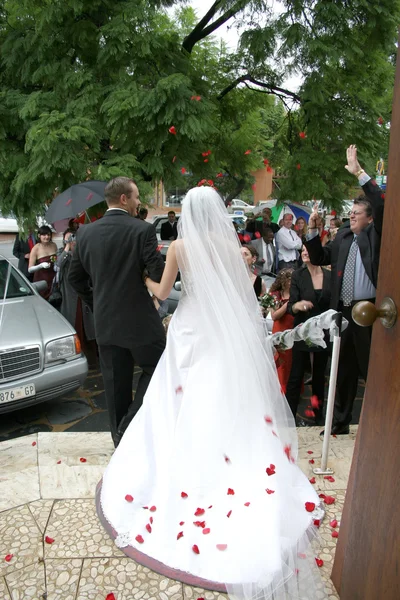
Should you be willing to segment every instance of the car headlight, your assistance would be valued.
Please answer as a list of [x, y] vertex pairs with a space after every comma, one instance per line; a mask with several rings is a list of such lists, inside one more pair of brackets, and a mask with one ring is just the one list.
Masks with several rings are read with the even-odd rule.
[[72, 335], [67, 337], [61, 338], [48, 343], [46, 346], [45, 355], [45, 363], [67, 359], [77, 355], [81, 354], [81, 345], [79, 339], [77, 335]]

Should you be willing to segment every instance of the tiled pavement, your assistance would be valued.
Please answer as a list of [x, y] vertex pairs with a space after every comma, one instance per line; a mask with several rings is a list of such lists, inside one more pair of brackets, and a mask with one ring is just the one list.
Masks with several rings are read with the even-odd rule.
[[[114, 594], [116, 600], [196, 600], [201, 597], [207, 600], [227, 600], [225, 595], [189, 587], [159, 575], [125, 557], [104, 532], [97, 518], [94, 502], [95, 488], [113, 451], [110, 435], [106, 432], [80, 433], [52, 433], [40, 432], [0, 443], [0, 600], [105, 600], [108, 594]], [[320, 528], [321, 544], [319, 555], [325, 562], [321, 570], [328, 590], [317, 597], [321, 600], [337, 600], [337, 595], [329, 579], [336, 545], [329, 522], [334, 518], [340, 521], [357, 428], [352, 425], [350, 435], [332, 438], [329, 464], [334, 470], [334, 482], [330, 483], [321, 476], [316, 476], [315, 488], [328, 493], [335, 498], [335, 503], [327, 507], [327, 514]], [[299, 465], [309, 477], [313, 477], [311, 457], [318, 467], [322, 446], [318, 428], [299, 428]], [[55, 541], [46, 544], [46, 536]], [[14, 555], [8, 563], [4, 557]]]

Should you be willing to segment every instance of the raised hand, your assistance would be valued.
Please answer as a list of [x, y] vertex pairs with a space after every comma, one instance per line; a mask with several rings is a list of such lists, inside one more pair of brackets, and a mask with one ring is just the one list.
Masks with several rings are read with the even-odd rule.
[[350, 173], [356, 176], [362, 169], [358, 161], [357, 154], [357, 147], [354, 145], [350, 145], [347, 149], [346, 153], [347, 157], [347, 165], [345, 165], [345, 169]]

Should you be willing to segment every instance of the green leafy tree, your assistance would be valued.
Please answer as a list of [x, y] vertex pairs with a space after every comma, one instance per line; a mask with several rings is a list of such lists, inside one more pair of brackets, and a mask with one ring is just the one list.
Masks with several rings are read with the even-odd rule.
[[[283, 175], [279, 192], [282, 198], [309, 199], [314, 195], [333, 205], [344, 197], [351, 182], [343, 170], [344, 147], [357, 142], [368, 165], [386, 151], [393, 79], [396, 31], [399, 18], [399, 0], [383, 0], [377, 4], [366, 0], [285, 0], [281, 14], [273, 13], [271, 0], [218, 0], [197, 22], [192, 9], [171, 1], [123, 0], [2, 0], [0, 7], [1, 86], [0, 97], [0, 200], [3, 211], [12, 210], [22, 219], [38, 212], [58, 191], [89, 177], [103, 179], [122, 174], [135, 176], [145, 194], [154, 182], [162, 179], [167, 184], [194, 184], [202, 179], [217, 181], [216, 174], [223, 173], [216, 184], [228, 198], [249, 190], [253, 181], [250, 172], [260, 167], [265, 156]], [[213, 37], [223, 23], [235, 23], [241, 36], [237, 51], [230, 51]], [[284, 88], [283, 81], [295, 71], [304, 79], [299, 92]], [[165, 10], [173, 5], [178, 9], [173, 17]], [[212, 149], [207, 161], [201, 154]]]

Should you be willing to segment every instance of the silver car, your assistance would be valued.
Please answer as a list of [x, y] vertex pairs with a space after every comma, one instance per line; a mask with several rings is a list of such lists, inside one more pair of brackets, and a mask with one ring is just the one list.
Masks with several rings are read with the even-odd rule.
[[38, 290], [42, 289], [44, 282], [31, 283], [4, 257], [0, 255], [0, 414], [48, 400], [72, 391], [81, 386], [85, 380], [88, 370], [87, 360], [81, 350], [80, 342], [75, 330], [61, 314], [39, 295]]

